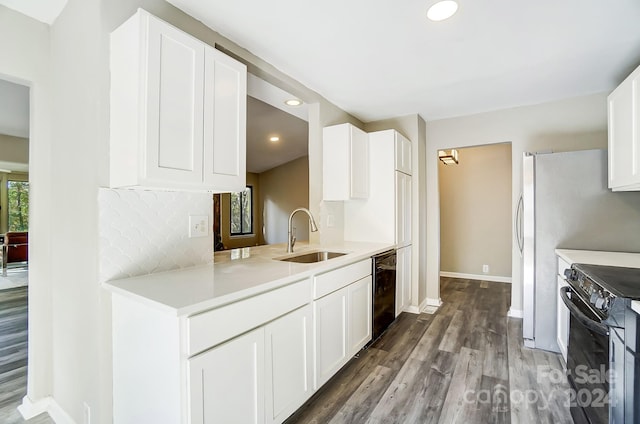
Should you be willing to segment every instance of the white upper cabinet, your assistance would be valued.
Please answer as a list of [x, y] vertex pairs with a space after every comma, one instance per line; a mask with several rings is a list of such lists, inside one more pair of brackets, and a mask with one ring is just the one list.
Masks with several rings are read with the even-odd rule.
[[614, 191], [640, 191], [640, 87], [640, 68], [638, 68], [617, 87], [608, 97], [608, 143], [609, 187]]
[[206, 191], [239, 191], [245, 187], [246, 117], [246, 66], [180, 30], [139, 9], [134, 15], [111, 34], [110, 187], [149, 188]]
[[396, 172], [396, 189], [395, 193], [396, 197], [396, 225], [395, 240], [398, 247], [402, 247], [412, 243], [412, 177], [401, 172]]
[[394, 131], [395, 143], [395, 169], [406, 174], [411, 175], [412, 173], [412, 145], [410, 141], [399, 133]]
[[358, 199], [366, 199], [369, 195], [369, 142], [367, 133], [350, 124], [347, 123], [323, 128], [323, 199], [331, 201]]
[[204, 140], [204, 182], [206, 186], [213, 187], [218, 191], [241, 191], [245, 189], [246, 165], [246, 67], [242, 64], [212, 47], [206, 46], [205, 55]]

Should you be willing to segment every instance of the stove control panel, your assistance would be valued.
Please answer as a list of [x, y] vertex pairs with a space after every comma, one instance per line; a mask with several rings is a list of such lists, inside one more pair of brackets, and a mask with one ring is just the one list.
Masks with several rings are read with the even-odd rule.
[[567, 269], [564, 273], [567, 280], [573, 283], [572, 287], [580, 291], [580, 296], [587, 301], [596, 309], [606, 313], [608, 311], [613, 299], [615, 296], [606, 290], [582, 273], [574, 269]]

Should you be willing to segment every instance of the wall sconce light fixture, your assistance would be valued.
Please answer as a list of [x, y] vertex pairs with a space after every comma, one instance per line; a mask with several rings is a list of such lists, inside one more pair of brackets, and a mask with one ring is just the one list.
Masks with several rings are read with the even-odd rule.
[[458, 164], [458, 154], [457, 150], [453, 149], [449, 150], [451, 151], [440, 150], [438, 153], [439, 159], [446, 165], [451, 165]]

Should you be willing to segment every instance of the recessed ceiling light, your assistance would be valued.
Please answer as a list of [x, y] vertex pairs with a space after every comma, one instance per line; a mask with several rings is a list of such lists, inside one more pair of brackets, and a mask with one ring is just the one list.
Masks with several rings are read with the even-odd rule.
[[268, 139], [272, 142], [276, 142], [280, 140], [281, 139], [277, 136], [273, 136]]
[[435, 21], [440, 21], [445, 20], [449, 18], [455, 14], [458, 8], [457, 2], [452, 0], [443, 0], [445, 1], [440, 1], [434, 4], [429, 8], [427, 12], [427, 16], [430, 20]]
[[303, 102], [300, 100], [296, 98], [292, 98], [294, 99], [289, 99], [285, 101], [285, 104], [289, 106], [300, 106]]

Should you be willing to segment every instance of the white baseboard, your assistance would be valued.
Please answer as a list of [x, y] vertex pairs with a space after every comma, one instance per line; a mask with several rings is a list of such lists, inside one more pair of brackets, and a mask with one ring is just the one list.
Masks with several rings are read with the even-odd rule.
[[523, 311], [521, 310], [510, 308], [507, 315], [508, 317], [517, 318], [523, 318]]
[[27, 420], [46, 412], [56, 424], [77, 424], [52, 397], [46, 397], [35, 402], [33, 402], [28, 396], [24, 396], [22, 404], [18, 408], [18, 410], [25, 420]]
[[419, 306], [411, 305], [406, 309], [406, 313], [407, 312], [415, 314], [419, 314], [424, 311], [424, 310], [427, 305], [427, 298], [426, 298], [418, 305]]
[[34, 402], [27, 395], [23, 399], [21, 405], [19, 405], [17, 409], [25, 420], [28, 420], [47, 411], [51, 398], [47, 397]]
[[473, 274], [469, 274], [452, 272], [442, 271], [440, 273], [441, 278], [442, 277], [457, 278], [464, 279], [479, 280], [496, 282], [507, 283], [512, 283], [511, 277], [495, 276], [480, 274], [481, 275]]

